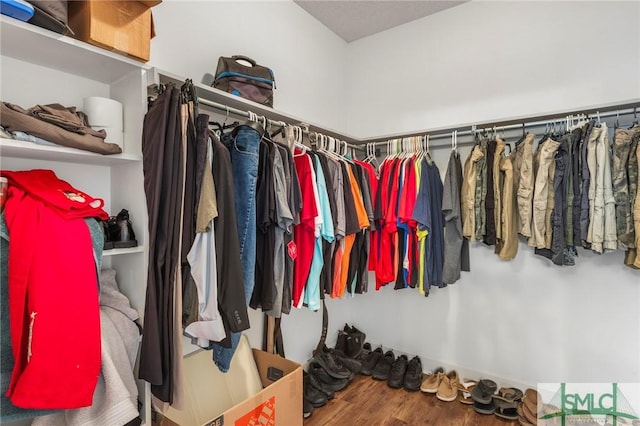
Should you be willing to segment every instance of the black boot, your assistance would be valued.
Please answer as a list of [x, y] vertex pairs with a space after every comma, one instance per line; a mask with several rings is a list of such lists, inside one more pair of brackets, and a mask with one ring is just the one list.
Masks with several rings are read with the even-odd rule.
[[100, 221], [100, 224], [103, 231], [103, 237], [104, 241], [103, 246], [103, 250], [109, 250], [114, 248], [114, 245], [112, 240], [111, 239], [111, 235], [109, 231], [109, 225], [108, 221]]
[[122, 209], [115, 218], [111, 217], [109, 220], [109, 230], [111, 239], [113, 242], [114, 248], [123, 248], [134, 247], [138, 245], [129, 217], [129, 213], [126, 209]]

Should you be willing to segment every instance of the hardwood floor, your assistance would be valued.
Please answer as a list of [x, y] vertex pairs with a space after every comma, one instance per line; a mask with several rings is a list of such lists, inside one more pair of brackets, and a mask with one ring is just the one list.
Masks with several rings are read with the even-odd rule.
[[323, 407], [315, 408], [312, 415], [304, 421], [304, 426], [316, 426], [335, 425], [339, 426], [368, 425], [402, 426], [409, 425], [464, 426], [505, 426], [518, 425], [517, 421], [510, 422], [499, 418], [494, 415], [481, 415], [476, 413], [471, 405], [464, 405], [457, 401], [449, 402], [443, 402], [436, 398], [435, 394], [426, 394], [419, 391], [415, 392], [408, 392], [403, 389], [393, 389], [387, 386], [387, 382], [374, 380], [370, 376], [357, 375], [350, 384]]

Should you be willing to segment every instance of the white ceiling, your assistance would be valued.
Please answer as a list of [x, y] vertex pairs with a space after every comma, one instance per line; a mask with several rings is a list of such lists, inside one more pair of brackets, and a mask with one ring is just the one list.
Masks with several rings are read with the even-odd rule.
[[338, 0], [293, 0], [300, 6], [344, 40], [350, 42], [403, 24], [463, 3], [465, 1], [399, 0], [378, 0], [374, 1], [352, 0], [348, 1]]

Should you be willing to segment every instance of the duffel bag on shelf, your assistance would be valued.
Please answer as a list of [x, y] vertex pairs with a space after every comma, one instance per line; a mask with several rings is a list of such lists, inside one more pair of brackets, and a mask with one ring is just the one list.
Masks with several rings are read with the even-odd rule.
[[252, 59], [248, 57], [239, 55], [229, 57], [220, 57], [217, 66], [213, 87], [246, 99], [271, 107], [273, 107], [273, 89], [275, 89], [275, 81], [273, 72], [270, 68], [259, 65]]

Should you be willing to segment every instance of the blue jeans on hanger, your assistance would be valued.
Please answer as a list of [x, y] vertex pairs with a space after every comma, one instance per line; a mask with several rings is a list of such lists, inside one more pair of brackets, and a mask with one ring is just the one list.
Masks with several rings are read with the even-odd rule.
[[[224, 134], [221, 140], [230, 151], [234, 187], [235, 205], [241, 262], [243, 273], [246, 302], [247, 306], [251, 298], [255, 282], [256, 236], [256, 210], [255, 195], [257, 183], [258, 163], [261, 134], [252, 127], [241, 125], [232, 132]], [[240, 333], [231, 333], [230, 337], [231, 343], [231, 348], [225, 348], [217, 344], [213, 343], [213, 360], [222, 372], [227, 372], [240, 339]]]

